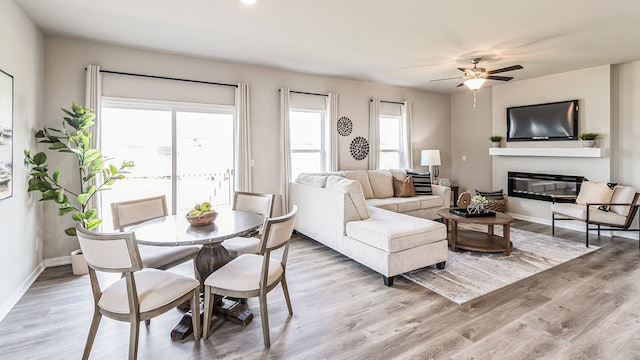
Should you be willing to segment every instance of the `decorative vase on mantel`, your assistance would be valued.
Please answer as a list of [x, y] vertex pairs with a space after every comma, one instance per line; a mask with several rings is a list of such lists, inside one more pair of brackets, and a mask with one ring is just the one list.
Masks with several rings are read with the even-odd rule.
[[492, 142], [491, 145], [492, 148], [499, 148], [500, 146], [500, 142]]
[[600, 135], [597, 133], [583, 133], [578, 136], [582, 143], [582, 146], [586, 148], [592, 148], [595, 146], [595, 142], [596, 138]]
[[488, 138], [491, 142], [491, 147], [494, 148], [499, 148], [500, 146], [501, 141], [503, 138], [502, 136], [498, 135], [494, 135]]

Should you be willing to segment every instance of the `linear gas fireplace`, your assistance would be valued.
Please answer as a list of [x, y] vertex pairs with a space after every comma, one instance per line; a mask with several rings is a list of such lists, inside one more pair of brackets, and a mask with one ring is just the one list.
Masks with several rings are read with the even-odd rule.
[[551, 195], [572, 195], [577, 196], [584, 178], [583, 176], [575, 176], [516, 172], [515, 172], [508, 172], [508, 195], [512, 197], [516, 197], [532, 199], [544, 201], [552, 201]]

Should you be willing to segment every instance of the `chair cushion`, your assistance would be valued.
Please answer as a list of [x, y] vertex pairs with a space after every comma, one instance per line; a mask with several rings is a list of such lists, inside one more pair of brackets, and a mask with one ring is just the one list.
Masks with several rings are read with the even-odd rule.
[[[161, 307], [170, 303], [187, 293], [199, 287], [199, 281], [193, 278], [167, 271], [148, 268], [134, 273], [141, 314]], [[97, 304], [102, 308], [115, 313], [125, 314], [129, 314], [129, 307], [126, 284], [126, 278], [121, 278], [111, 285], [104, 289], [102, 296]]]
[[193, 245], [195, 246], [177, 246], [173, 247], [153, 246], [139, 246], [139, 250], [143, 265], [144, 268], [159, 268], [186, 257], [197, 254], [201, 247]]
[[246, 254], [257, 254], [259, 251], [260, 239], [253, 237], [235, 237], [226, 240], [222, 242], [222, 246], [226, 248], [232, 258], [238, 257], [238, 256]]
[[[619, 185], [615, 187], [611, 200], [612, 203], [631, 203], [633, 200], [636, 192], [635, 188], [628, 186], [623, 186]], [[620, 215], [627, 216], [630, 210], [630, 206], [622, 206], [619, 205], [615, 206], [611, 206], [609, 210]]]
[[366, 200], [360, 183], [356, 180], [352, 180], [336, 176], [329, 176], [326, 184], [326, 188], [329, 189], [339, 190], [348, 194], [361, 220], [369, 217]]
[[[254, 291], [259, 289], [260, 276], [264, 257], [262, 255], [248, 254], [244, 254], [226, 264], [207, 277], [204, 283], [207, 286], [236, 291]], [[284, 270], [281, 264], [278, 260], [271, 258], [270, 260], [267, 280], [268, 286], [278, 281]]]
[[576, 204], [584, 205], [588, 203], [606, 203], [610, 202], [613, 194], [613, 187], [610, 187], [607, 183], [584, 180], [582, 183], [581, 188], [576, 200]]
[[[609, 212], [598, 209], [596, 206], [591, 206], [589, 212], [590, 222], [594, 222], [622, 226], [625, 224], [626, 216], [623, 216], [610, 211]], [[586, 221], [586, 206], [584, 205], [567, 203], [555, 203], [551, 205], [551, 211], [557, 214], [566, 216], [584, 221]]]

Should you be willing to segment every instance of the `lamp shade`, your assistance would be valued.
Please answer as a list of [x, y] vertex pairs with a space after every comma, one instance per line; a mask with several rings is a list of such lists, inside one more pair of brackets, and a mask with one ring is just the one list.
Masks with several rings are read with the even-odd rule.
[[473, 79], [469, 79], [463, 82], [470, 90], [478, 90], [483, 85], [486, 80], [487, 79], [481, 78], [471, 78]]
[[441, 161], [440, 154], [439, 150], [422, 150], [421, 153], [421, 165], [424, 166], [437, 165], [441, 165]]

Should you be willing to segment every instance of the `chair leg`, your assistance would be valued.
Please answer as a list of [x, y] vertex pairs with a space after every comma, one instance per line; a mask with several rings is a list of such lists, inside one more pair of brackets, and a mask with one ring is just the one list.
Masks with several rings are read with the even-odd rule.
[[193, 296], [191, 300], [191, 304], [192, 320], [194, 340], [197, 341], [199, 340], [201, 335], [200, 316], [200, 299], [199, 301], [200, 296], [199, 287], [194, 289]]
[[555, 235], [555, 215], [556, 214], [552, 213], [552, 236]]
[[586, 228], [585, 235], [586, 247], [589, 247], [589, 226], [587, 221], [585, 226]]
[[267, 302], [266, 291], [263, 289], [261, 289], [259, 297], [261, 315], [263, 332], [263, 336], [265, 348], [270, 348], [270, 341], [269, 328], [268, 319]]
[[211, 292], [211, 286], [205, 286], [204, 293], [204, 322], [202, 326], [203, 328], [203, 336], [205, 340], [208, 339], [209, 335], [212, 314], [213, 308], [214, 296]]
[[289, 312], [290, 315], [293, 315], [292, 307], [288, 290], [285, 274], [283, 273], [281, 280], [281, 283], [285, 299]]
[[92, 348], [98, 328], [102, 315], [97, 309], [95, 309], [89, 332], [86, 343], [84, 351], [82, 358], [84, 360], [88, 359]]
[[138, 345], [140, 322], [139, 318], [132, 316], [130, 320], [131, 320], [130, 325], [130, 331], [129, 354], [129, 360], [137, 360]]

